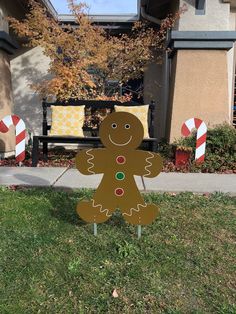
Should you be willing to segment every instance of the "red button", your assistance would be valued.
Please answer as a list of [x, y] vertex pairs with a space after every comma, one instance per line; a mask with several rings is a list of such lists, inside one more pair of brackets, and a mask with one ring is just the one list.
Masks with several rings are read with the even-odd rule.
[[121, 188], [117, 188], [116, 190], [115, 188], [115, 195], [118, 196], [123, 196], [124, 192], [125, 191]]
[[126, 158], [123, 156], [119, 156], [116, 158], [116, 162], [119, 164], [124, 164], [126, 162]]

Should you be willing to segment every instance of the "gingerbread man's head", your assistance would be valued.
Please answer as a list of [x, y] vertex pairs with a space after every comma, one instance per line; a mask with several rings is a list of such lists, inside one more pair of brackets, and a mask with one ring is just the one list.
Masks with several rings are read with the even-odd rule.
[[124, 112], [115, 112], [110, 114], [105, 118], [100, 127], [99, 135], [104, 146], [110, 149], [134, 149], [138, 147], [141, 143], [143, 138], [144, 132], [143, 127], [141, 121], [137, 117], [130, 113]]

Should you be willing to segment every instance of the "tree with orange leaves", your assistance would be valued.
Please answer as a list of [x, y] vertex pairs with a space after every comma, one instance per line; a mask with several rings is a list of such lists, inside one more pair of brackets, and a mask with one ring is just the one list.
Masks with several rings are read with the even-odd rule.
[[51, 62], [48, 70], [52, 77], [37, 84], [31, 87], [43, 97], [50, 95], [54, 95], [59, 100], [67, 100], [72, 98], [87, 99], [112, 99], [127, 100], [132, 95], [121, 96], [116, 94], [108, 98], [105, 94], [105, 85], [108, 80], [116, 80], [121, 85], [129, 80], [141, 77], [147, 64], [151, 62], [157, 53], [162, 54], [165, 48], [165, 41], [167, 32], [174, 24], [179, 15], [179, 12], [174, 16], [170, 16], [163, 20], [159, 30], [148, 27], [146, 23], [136, 22], [134, 25], [130, 34], [121, 34], [118, 36], [111, 36], [103, 29], [93, 24], [86, 11], [88, 7], [85, 3], [75, 4], [74, 0], [68, 0], [68, 5], [76, 20], [77, 27], [62, 24], [49, 15], [44, 7], [35, 0], [29, 0], [29, 12], [24, 20], [20, 21], [9, 16], [10, 25], [15, 32], [20, 37], [28, 37], [28, 42], [26, 45], [30, 47], [41, 46], [44, 50], [44, 54], [50, 58]]

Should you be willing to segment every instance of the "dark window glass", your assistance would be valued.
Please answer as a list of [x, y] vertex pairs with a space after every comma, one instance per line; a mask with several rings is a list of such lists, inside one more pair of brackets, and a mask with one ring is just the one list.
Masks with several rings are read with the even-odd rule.
[[205, 15], [205, 12], [206, 0], [196, 0], [195, 3], [195, 14], [198, 15]]

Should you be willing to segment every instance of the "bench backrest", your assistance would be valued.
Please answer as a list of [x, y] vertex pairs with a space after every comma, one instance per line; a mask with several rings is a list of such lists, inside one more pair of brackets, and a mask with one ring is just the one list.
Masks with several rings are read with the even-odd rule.
[[[49, 124], [47, 112], [48, 112], [48, 108], [52, 106], [85, 106], [85, 108], [98, 109], [103, 109], [107, 108], [112, 110], [113, 112], [115, 106], [140, 106], [144, 105], [137, 102], [124, 102], [105, 100], [74, 100], [74, 99], [67, 102], [56, 101], [58, 102], [48, 102], [44, 99], [42, 103], [43, 111], [43, 116], [42, 131], [43, 135], [48, 135], [48, 130], [52, 129], [50, 124]], [[153, 100], [149, 105], [148, 120], [149, 135], [150, 137], [154, 137], [154, 116], [155, 104]]]

